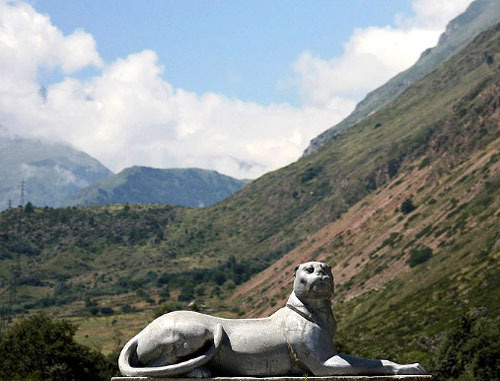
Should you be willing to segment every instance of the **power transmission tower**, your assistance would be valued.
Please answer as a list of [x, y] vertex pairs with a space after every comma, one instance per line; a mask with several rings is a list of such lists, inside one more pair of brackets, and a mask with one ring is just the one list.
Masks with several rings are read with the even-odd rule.
[[8, 203], [8, 209], [11, 209], [12, 207], [12, 200], [9, 196]]

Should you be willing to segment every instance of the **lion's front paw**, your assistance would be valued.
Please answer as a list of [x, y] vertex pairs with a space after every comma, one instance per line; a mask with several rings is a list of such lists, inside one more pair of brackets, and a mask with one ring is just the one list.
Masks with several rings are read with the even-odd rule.
[[424, 368], [418, 363], [415, 363], [411, 364], [397, 365], [395, 368], [395, 374], [400, 375], [417, 375], [426, 374], [426, 372]]

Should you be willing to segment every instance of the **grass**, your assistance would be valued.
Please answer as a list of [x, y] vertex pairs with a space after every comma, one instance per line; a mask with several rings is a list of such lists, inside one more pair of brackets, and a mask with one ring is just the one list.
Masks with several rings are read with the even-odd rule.
[[119, 314], [111, 316], [91, 317], [84, 318], [80, 317], [75, 317], [68, 319], [72, 322], [78, 324], [79, 328], [75, 336], [76, 341], [100, 352], [106, 355], [119, 351], [123, 347], [125, 343], [149, 323], [153, 318], [153, 313], [150, 311], [143, 311], [131, 314]]

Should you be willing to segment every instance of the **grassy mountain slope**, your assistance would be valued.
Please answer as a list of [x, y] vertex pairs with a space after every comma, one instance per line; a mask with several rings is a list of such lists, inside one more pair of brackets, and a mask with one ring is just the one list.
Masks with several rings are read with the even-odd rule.
[[328, 141], [336, 136], [339, 131], [351, 126], [382, 107], [399, 96], [410, 86], [432, 71], [468, 44], [478, 34], [500, 21], [500, 3], [495, 0], [476, 0], [470, 4], [466, 11], [451, 21], [447, 26], [445, 31], [441, 36], [436, 47], [427, 49], [413, 66], [397, 75], [380, 87], [370, 93], [358, 104], [353, 112], [340, 123], [323, 132], [317, 137], [311, 140], [309, 147], [305, 151], [303, 155], [307, 155], [318, 150]]
[[0, 136], [0, 161], [3, 165], [0, 169], [0, 210], [7, 208], [9, 198], [13, 206], [17, 206], [20, 202], [22, 180], [25, 179], [24, 202], [30, 201], [36, 205], [59, 206], [81, 189], [99, 180], [112, 176], [111, 172], [95, 159], [84, 153], [62, 144], [45, 142], [37, 140], [17, 137]]
[[[5, 285], [18, 260], [25, 277], [36, 276], [45, 282], [60, 283], [68, 287], [75, 284], [87, 294], [129, 292], [131, 285], [122, 279], [130, 279], [147, 288], [156, 286], [155, 279], [167, 274], [185, 275], [195, 283], [213, 280], [201, 278], [195, 269], [212, 269], [215, 273], [230, 269], [237, 284], [276, 260], [305, 240], [308, 235], [340, 217], [351, 206], [398, 175], [401, 171], [422, 160], [438, 160], [443, 171], [456, 165], [476, 151], [483, 148], [498, 136], [498, 89], [499, 35], [498, 26], [476, 39], [472, 45], [422, 81], [409, 89], [397, 100], [352, 128], [318, 152], [278, 171], [270, 173], [251, 183], [224, 201], [209, 208], [189, 209], [154, 206], [141, 206], [46, 210], [38, 209], [33, 213], [11, 210], [1, 214], [0, 225], [3, 234], [1, 275]], [[60, 294], [66, 297], [81, 295], [74, 290]], [[48, 295], [54, 295], [55, 288]]]
[[[498, 311], [498, 303], [490, 297], [499, 293], [494, 276], [498, 274], [498, 192], [500, 112], [500, 24], [481, 35], [448, 62], [404, 92], [399, 98], [351, 128], [317, 152], [287, 167], [261, 177], [219, 204], [201, 209], [151, 205], [114, 206], [58, 209], [12, 210], [0, 213], [1, 301], [7, 301], [14, 283], [16, 311], [45, 307], [61, 313], [106, 315], [112, 311], [152, 308], [160, 302], [183, 303], [196, 298], [206, 311], [234, 316], [249, 313], [256, 316], [278, 306], [289, 291], [290, 270], [298, 259], [323, 258], [334, 266], [338, 286], [337, 313], [341, 322], [339, 339], [357, 354], [388, 355], [399, 360], [401, 348], [425, 359], [424, 347], [439, 340], [439, 331], [462, 311], [477, 311], [493, 317]], [[257, 281], [270, 275], [281, 282], [262, 287]], [[251, 285], [242, 284], [267, 266], [267, 273], [259, 274]], [[402, 208], [403, 202], [410, 198], [416, 209]], [[226, 298], [237, 285], [241, 285], [232, 301]], [[468, 302], [456, 302], [460, 295]], [[388, 339], [376, 341], [380, 334]]]
[[72, 206], [101, 205], [117, 203], [157, 203], [195, 207], [207, 206], [217, 203], [243, 187], [249, 181], [236, 179], [211, 171], [193, 168], [187, 169], [159, 169], [135, 166], [126, 169], [114, 176], [98, 182], [82, 190], [67, 204]]
[[[234, 301], [250, 317], [267, 315], [283, 305], [292, 287], [294, 265], [309, 260], [323, 260], [332, 266], [336, 284], [335, 310], [338, 321], [339, 341], [352, 353], [364, 356], [389, 357], [405, 362], [420, 360], [431, 366], [430, 357], [446, 330], [459, 322], [461, 317], [467, 314], [496, 321], [500, 313], [500, 303], [496, 297], [500, 291], [499, 277], [500, 268], [500, 139], [498, 138], [452, 168], [444, 169], [439, 159], [428, 162], [425, 158], [417, 165], [404, 170], [390, 182], [360, 201], [338, 220], [311, 234], [305, 242], [264, 271], [237, 289], [233, 297]], [[409, 198], [416, 209], [408, 213], [401, 212], [401, 206]]]

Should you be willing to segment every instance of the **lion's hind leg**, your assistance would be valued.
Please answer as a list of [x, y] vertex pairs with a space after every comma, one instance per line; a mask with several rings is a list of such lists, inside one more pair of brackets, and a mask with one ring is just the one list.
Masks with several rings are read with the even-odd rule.
[[201, 324], [190, 322], [181, 322], [173, 320], [164, 322], [160, 325], [154, 325], [147, 327], [141, 334], [137, 348], [137, 354], [139, 362], [142, 366], [155, 367], [174, 364], [195, 354], [208, 345], [213, 339], [213, 334], [208, 328]]

